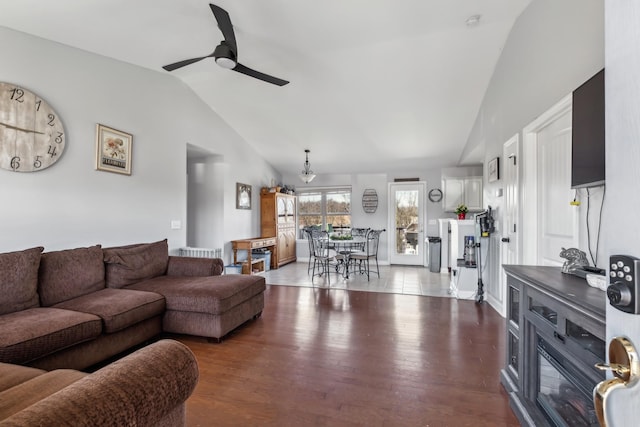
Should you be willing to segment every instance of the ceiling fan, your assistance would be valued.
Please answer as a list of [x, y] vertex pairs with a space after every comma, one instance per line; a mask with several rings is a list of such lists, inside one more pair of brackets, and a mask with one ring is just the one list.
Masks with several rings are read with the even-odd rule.
[[218, 25], [225, 39], [217, 46], [212, 54], [206, 56], [189, 59], [163, 66], [166, 71], [173, 71], [177, 69], [211, 57], [215, 58], [216, 63], [220, 66], [278, 86], [284, 86], [290, 82], [257, 71], [247, 67], [237, 62], [238, 51], [233, 27], [228, 13], [223, 9], [213, 4], [209, 5], [218, 23]]

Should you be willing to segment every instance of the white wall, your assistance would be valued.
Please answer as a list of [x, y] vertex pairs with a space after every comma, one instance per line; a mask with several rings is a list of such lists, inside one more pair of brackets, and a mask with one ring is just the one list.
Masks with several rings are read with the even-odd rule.
[[[185, 245], [187, 216], [186, 144], [190, 143], [223, 156], [224, 196], [224, 241], [259, 235], [259, 207], [249, 211], [236, 211], [235, 206], [235, 185], [237, 181], [254, 185], [254, 207], [260, 187], [279, 177], [278, 173], [251, 150], [244, 140], [177, 79], [163, 71], [155, 72], [0, 27], [3, 51], [0, 57], [0, 81], [11, 82], [29, 89], [46, 99], [62, 118], [67, 135], [67, 146], [64, 154], [56, 164], [46, 170], [26, 174], [0, 170], [0, 251], [12, 251], [43, 244], [46, 251], [100, 243], [106, 246], [168, 238], [172, 250]], [[101, 123], [133, 134], [133, 163], [131, 176], [95, 171], [95, 123]], [[184, 226], [179, 230], [170, 230], [170, 220], [180, 220]]]

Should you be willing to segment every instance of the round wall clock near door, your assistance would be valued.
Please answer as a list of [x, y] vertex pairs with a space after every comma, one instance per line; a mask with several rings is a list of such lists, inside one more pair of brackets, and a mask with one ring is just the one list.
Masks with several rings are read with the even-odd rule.
[[436, 188], [429, 190], [428, 197], [431, 202], [438, 202], [442, 200], [443, 194], [441, 190]]
[[49, 104], [35, 93], [10, 83], [0, 83], [0, 168], [12, 171], [23, 172], [32, 172], [42, 170], [54, 164], [61, 156], [65, 148], [65, 142], [66, 136], [62, 122], [59, 116]]

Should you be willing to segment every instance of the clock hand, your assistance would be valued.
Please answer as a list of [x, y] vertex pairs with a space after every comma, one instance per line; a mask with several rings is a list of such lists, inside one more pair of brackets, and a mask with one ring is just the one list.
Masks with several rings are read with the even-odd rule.
[[33, 133], [44, 135], [45, 133], [34, 130], [26, 129], [14, 126], [4, 123], [0, 122], [0, 126], [1, 125], [7, 128], [16, 130], [24, 132]]

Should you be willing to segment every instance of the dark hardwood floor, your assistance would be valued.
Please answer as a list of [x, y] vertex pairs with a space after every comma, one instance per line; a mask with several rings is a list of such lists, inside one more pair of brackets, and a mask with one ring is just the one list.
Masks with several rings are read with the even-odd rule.
[[201, 338], [182, 336], [174, 337], [190, 347], [199, 361], [200, 379], [197, 388], [187, 403], [188, 426], [244, 426], [261, 425], [284, 426], [517, 426], [518, 422], [510, 409], [507, 396], [499, 382], [499, 373], [504, 357], [504, 321], [489, 305], [447, 298], [280, 286], [267, 287], [265, 309], [261, 318], [237, 330], [221, 344], [212, 344]]

